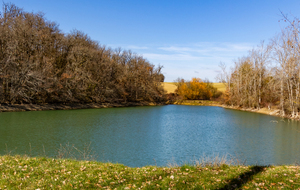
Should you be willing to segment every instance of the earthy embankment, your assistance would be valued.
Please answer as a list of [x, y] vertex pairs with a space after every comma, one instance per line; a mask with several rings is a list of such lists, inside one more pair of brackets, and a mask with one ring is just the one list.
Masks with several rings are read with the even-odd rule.
[[296, 189], [300, 188], [300, 166], [229, 166], [225, 164], [195, 165], [196, 166], [187, 165], [172, 167], [163, 167], [149, 166], [138, 168], [133, 168], [118, 164], [94, 162], [95, 161], [78, 161], [67, 159], [42, 158], [34, 158], [23, 156], [0, 156], [0, 189], [98, 189], [283, 189]]
[[[147, 106], [152, 106], [172, 104], [179, 105], [184, 105], [207, 106], [216, 106], [231, 109], [260, 113], [270, 115], [276, 116], [280, 116], [278, 109], [272, 109], [262, 108], [260, 109], [242, 108], [235, 106], [231, 106], [223, 105], [218, 102], [214, 101], [202, 100], [182, 100], [171, 103], [169, 102], [158, 103], [148, 102], [144, 102], [110, 103], [90, 103], [82, 104], [78, 103], [68, 104], [0, 104], [0, 112], [10, 112], [27, 111], [31, 111], [54, 110], [61, 110], [84, 109], [101, 108], [124, 107]], [[300, 120], [300, 118], [291, 118], [287, 116], [285, 118], [296, 119]]]
[[165, 103], [142, 102], [141, 102], [126, 102], [122, 103], [87, 103], [83, 104], [79, 103], [65, 104], [0, 104], [0, 112], [7, 112], [28, 111], [32, 111], [51, 110], [62, 110], [81, 109], [102, 108], [121, 107], [125, 107], [144, 106], [165, 105]]
[[222, 106], [219, 102], [206, 100], [179, 100], [177, 101], [176, 101], [172, 104], [179, 105], [188, 105], [203, 106], [217, 106], [222, 107]]
[[[275, 116], [281, 117], [280, 116], [280, 110], [278, 109], [273, 109], [263, 108], [259, 109], [251, 108], [241, 108], [237, 106], [233, 106], [221, 105], [221, 107], [231, 109], [239, 110], [243, 111], [247, 111], [259, 113], [264, 114]], [[295, 119], [300, 119], [298, 118], [291, 118], [288, 116], [286, 116], [286, 118]]]
[[[172, 104], [181, 105], [187, 105], [204, 106], [216, 106], [225, 108], [229, 109], [233, 109], [237, 110], [254, 112], [259, 113], [275, 116], [279, 116], [280, 118], [280, 110], [278, 109], [273, 109], [263, 108], [259, 109], [249, 108], [241, 108], [237, 106], [231, 106], [220, 104], [220, 103], [216, 101], [202, 100], [180, 100], [182, 101], [177, 101]], [[288, 118], [293, 119], [297, 119], [299, 120], [300, 118], [291, 118], [288, 116], [285, 117]]]
[[[129, 102], [125, 103], [90, 103], [82, 104], [78, 103], [68, 104], [0, 104], [0, 112], [9, 112], [28, 111], [32, 111], [53, 110], [61, 110], [84, 109], [101, 108], [124, 107], [146, 106], [150, 106], [165, 105], [170, 104], [170, 102], [157, 103], [149, 102]], [[265, 108], [257, 109], [253, 109], [247, 108], [249, 109], [242, 108], [235, 106], [231, 106], [223, 105], [218, 102], [214, 101], [202, 100], [186, 100], [182, 101], [177, 101], [171, 104], [180, 105], [184, 105], [207, 106], [216, 106], [231, 109], [254, 112], [271, 115], [276, 116], [280, 116], [279, 114], [279, 110], [275, 109], [269, 109]], [[295, 118], [298, 119], [300, 118]]]

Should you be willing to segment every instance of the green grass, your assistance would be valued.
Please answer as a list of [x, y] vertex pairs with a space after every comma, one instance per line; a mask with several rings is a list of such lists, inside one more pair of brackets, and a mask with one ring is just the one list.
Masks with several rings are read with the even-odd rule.
[[277, 189], [281, 188], [290, 189], [295, 189], [300, 188], [300, 166], [272, 166], [268, 167], [258, 166], [229, 166], [224, 164], [216, 165], [194, 165], [196, 166], [187, 165], [172, 167], [163, 167], [149, 166], [137, 168], [128, 167], [120, 164], [104, 163], [89, 161], [79, 161], [67, 159], [38, 158], [34, 158], [23, 156], [7, 156], [0, 156], [0, 188], [3, 189], [140, 189], [230, 189]]

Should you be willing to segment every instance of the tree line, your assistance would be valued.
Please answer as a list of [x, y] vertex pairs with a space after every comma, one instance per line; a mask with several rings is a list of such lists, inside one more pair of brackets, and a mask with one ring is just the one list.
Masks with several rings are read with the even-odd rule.
[[148, 101], [162, 101], [164, 98], [164, 92], [161, 83], [164, 79], [160, 66], [156, 67], [144, 58], [128, 50], [116, 49], [112, 49], [100, 44], [92, 39], [87, 35], [80, 31], [74, 30], [68, 34], [61, 32], [56, 23], [47, 20], [42, 13], [33, 13], [24, 11], [13, 4], [5, 4], [4, 2], [0, 16], [0, 103], [42, 103], [107, 102]]
[[283, 13], [283, 21], [289, 24], [278, 35], [272, 38], [268, 44], [263, 42], [258, 46], [250, 51], [249, 51], [248, 55], [238, 58], [234, 62], [234, 66], [227, 71], [225, 63], [220, 64], [222, 71], [218, 77], [219, 80], [227, 84], [227, 89], [223, 96], [223, 102], [229, 105], [233, 105], [242, 107], [255, 108], [259, 109], [262, 107], [275, 108], [280, 109], [281, 116], [285, 116], [298, 117], [300, 106], [300, 50], [299, 25], [300, 21], [297, 17], [290, 21]]

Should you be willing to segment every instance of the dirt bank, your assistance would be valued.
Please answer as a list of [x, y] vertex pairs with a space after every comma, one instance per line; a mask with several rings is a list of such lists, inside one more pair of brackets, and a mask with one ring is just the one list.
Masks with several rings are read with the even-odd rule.
[[0, 112], [7, 112], [28, 111], [32, 111], [51, 110], [63, 110], [80, 109], [101, 108], [122, 107], [146, 106], [162, 105], [166, 105], [164, 103], [140, 102], [126, 102], [121, 103], [88, 103], [82, 104], [78, 103], [66, 104], [0, 104]]
[[[249, 108], [243, 108], [236, 106], [231, 106], [220, 104], [220, 103], [215, 101], [201, 100], [180, 100], [182, 101], [177, 101], [172, 104], [179, 105], [186, 105], [205, 106], [215, 106], [222, 107], [228, 109], [233, 109], [237, 110], [253, 112], [258, 113], [270, 115], [279, 117], [283, 117], [281, 116], [280, 115], [280, 110], [278, 109], [273, 109], [263, 108], [259, 109]], [[284, 118], [299, 120], [300, 120], [300, 116], [296, 117], [293, 118], [288, 115], [287, 114]]]
[[[222, 105], [218, 105], [221, 107], [229, 109], [233, 109], [237, 110], [246, 111], [254, 112], [264, 114], [275, 116], [281, 117], [280, 116], [280, 110], [278, 109], [273, 109], [263, 108], [259, 109], [251, 108], [241, 108], [237, 106], [232, 106]], [[288, 118], [293, 119], [287, 116], [285, 117]], [[297, 118], [292, 118], [295, 119]]]
[[[63, 110], [82, 109], [101, 108], [124, 107], [147, 106], [166, 105], [170, 102], [164, 103], [141, 102], [124, 102], [122, 103], [88, 103], [82, 104], [78, 103], [66, 104], [0, 104], [0, 112], [8, 112], [27, 111], [31, 111], [52, 110]], [[218, 102], [214, 101], [200, 100], [185, 100], [183, 101], [178, 101], [171, 104], [178, 105], [184, 105], [207, 106], [216, 106], [225, 108], [230, 109], [260, 113], [280, 117], [280, 109], [273, 109], [263, 108], [259, 109], [247, 108], [241, 108], [237, 106], [231, 106], [223, 105]], [[285, 118], [300, 120], [300, 117], [294, 118], [287, 116]]]
[[188, 105], [203, 106], [222, 106], [221, 104], [215, 101], [203, 100], [180, 100], [175, 102], [172, 104], [179, 105]]

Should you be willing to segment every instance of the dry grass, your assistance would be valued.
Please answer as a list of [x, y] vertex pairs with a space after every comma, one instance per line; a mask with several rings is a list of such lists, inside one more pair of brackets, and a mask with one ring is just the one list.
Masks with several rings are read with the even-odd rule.
[[[175, 82], [164, 82], [163, 85], [164, 89], [168, 92], [166, 93], [174, 93], [177, 87], [176, 88]], [[219, 91], [224, 92], [226, 90], [226, 86], [222, 83], [213, 83], [213, 86], [219, 90]]]
[[219, 102], [207, 100], [179, 100], [175, 102], [172, 104], [183, 105], [188, 105], [203, 106], [220, 106], [221, 104]]
[[163, 85], [164, 89], [168, 92], [166, 93], [174, 93], [177, 87], [175, 84], [176, 83], [168, 82], [164, 82]]
[[224, 92], [226, 89], [226, 87], [224, 83], [213, 83], [213, 86], [219, 90], [219, 91]]

